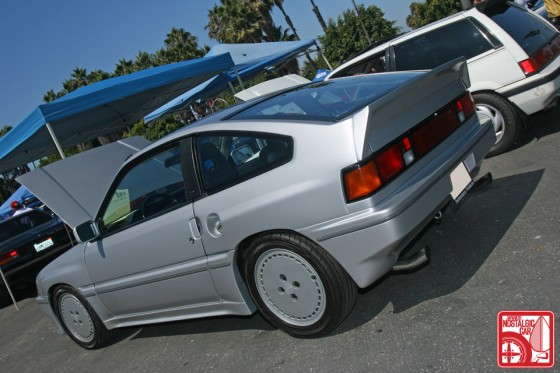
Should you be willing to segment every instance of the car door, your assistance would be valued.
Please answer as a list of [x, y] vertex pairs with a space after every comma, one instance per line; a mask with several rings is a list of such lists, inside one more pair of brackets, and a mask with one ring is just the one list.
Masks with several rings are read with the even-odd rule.
[[171, 144], [152, 152], [124, 169], [117, 178], [104, 202], [99, 215], [102, 238], [85, 246], [85, 262], [96, 293], [110, 311], [117, 317], [147, 312], [161, 311], [199, 304], [206, 304], [220, 300], [212, 283], [208, 269], [207, 260], [198, 232], [197, 223], [193, 214], [193, 205], [184, 185], [189, 185], [190, 171], [184, 160], [180, 162], [183, 154], [191, 161], [188, 138], [181, 143]]
[[201, 234], [205, 249], [209, 256], [233, 250], [239, 242], [254, 233], [261, 231], [270, 224], [270, 220], [279, 220], [274, 211], [285, 209], [284, 198], [271, 192], [267, 197], [267, 190], [274, 190], [274, 186], [279, 180], [273, 175], [275, 170], [290, 161], [293, 155], [293, 141], [290, 137], [272, 134], [236, 131], [224, 131], [198, 135], [196, 139], [196, 157], [203, 187], [207, 197], [199, 199], [195, 202], [195, 212], [201, 224]]

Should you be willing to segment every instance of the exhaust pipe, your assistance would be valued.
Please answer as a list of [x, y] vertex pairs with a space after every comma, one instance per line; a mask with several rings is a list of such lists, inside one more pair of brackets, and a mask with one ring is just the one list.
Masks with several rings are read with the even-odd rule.
[[393, 266], [392, 270], [397, 272], [400, 271], [409, 271], [417, 269], [429, 263], [430, 249], [428, 245], [427, 245], [409, 258], [403, 259], [398, 260], [396, 264]]

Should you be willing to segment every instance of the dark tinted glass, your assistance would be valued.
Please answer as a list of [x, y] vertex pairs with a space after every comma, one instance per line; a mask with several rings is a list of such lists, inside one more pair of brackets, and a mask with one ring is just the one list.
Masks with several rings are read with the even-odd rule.
[[394, 46], [397, 70], [431, 69], [450, 61], [463, 56], [468, 59], [492, 49], [493, 47], [483, 34], [472, 23], [464, 19], [438, 28], [414, 38], [398, 44]]
[[269, 134], [239, 133], [228, 132], [223, 134], [201, 135], [197, 142], [197, 156], [204, 186], [209, 191], [214, 191], [243, 181], [277, 167], [287, 162], [292, 158], [293, 150], [293, 143], [290, 137]]
[[306, 85], [257, 103], [239, 112], [228, 118], [237, 120], [246, 119], [257, 119], [261, 120], [272, 119], [307, 121], [317, 121], [334, 122], [344, 118], [383, 96], [422, 73], [414, 72], [407, 73], [395, 73], [368, 75], [344, 78]]
[[382, 53], [371, 56], [356, 63], [346, 68], [332, 77], [334, 78], [350, 76], [368, 74], [378, 73], [386, 71], [385, 50]]
[[544, 22], [536, 16], [522, 9], [512, 6], [504, 5], [490, 8], [485, 13], [512, 37], [523, 49], [529, 56], [531, 56], [549, 42], [555, 36], [556, 32]]

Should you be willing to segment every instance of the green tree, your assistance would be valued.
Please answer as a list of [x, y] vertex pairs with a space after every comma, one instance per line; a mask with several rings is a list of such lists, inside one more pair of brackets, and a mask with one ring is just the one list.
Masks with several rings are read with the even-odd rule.
[[136, 123], [131, 127], [130, 132], [125, 132], [122, 137], [141, 136], [152, 141], [159, 139], [183, 126], [179, 119], [174, 116], [169, 116], [169, 117], [147, 124], [142, 120]]
[[132, 60], [128, 60], [124, 58], [121, 58], [118, 62], [115, 69], [114, 74], [116, 76], [120, 76], [129, 74], [135, 71], [134, 68], [134, 64]]
[[262, 17], [254, 11], [246, 0], [221, 0], [221, 5], [214, 5], [208, 12], [208, 23], [205, 27], [208, 31], [209, 37], [216, 40], [221, 43], [255, 43], [263, 40], [262, 23]]
[[111, 77], [111, 74], [102, 70], [96, 69], [87, 74], [87, 84], [91, 84], [107, 79]]
[[410, 4], [410, 14], [406, 20], [407, 25], [413, 29], [418, 28], [463, 10], [463, 6], [461, 0], [426, 0], [423, 2], [414, 2]]
[[[205, 28], [208, 32], [209, 37], [223, 43], [255, 43], [266, 41], [294, 40], [291, 32], [279, 32], [278, 26], [274, 24], [271, 13], [274, 6], [282, 3], [281, 1], [267, 0], [220, 0], [220, 4], [212, 7], [208, 12], [208, 22]], [[285, 14], [282, 7], [281, 11]]]
[[207, 52], [209, 48], [206, 46], [200, 47], [198, 44], [198, 38], [182, 28], [172, 28], [170, 32], [166, 35], [166, 39], [164, 41], [164, 48], [157, 51], [153, 61], [157, 65], [161, 65], [175, 62], [179, 62], [203, 57]]
[[4, 136], [7, 133], [14, 127], [7, 125], [5, 126], [4, 127], [0, 129], [0, 138]]
[[[329, 19], [327, 26], [325, 35], [317, 37], [323, 47], [323, 52], [334, 68], [368, 46], [368, 42], [365, 36], [359, 19], [353, 10], [348, 9], [338, 16], [337, 20]], [[358, 10], [363, 23], [373, 43], [383, 40], [396, 35], [401, 30], [395, 25], [396, 21], [389, 21], [384, 18], [384, 14], [379, 7], [373, 5], [366, 8], [362, 5], [358, 5]], [[315, 61], [323, 66], [320, 58]]]

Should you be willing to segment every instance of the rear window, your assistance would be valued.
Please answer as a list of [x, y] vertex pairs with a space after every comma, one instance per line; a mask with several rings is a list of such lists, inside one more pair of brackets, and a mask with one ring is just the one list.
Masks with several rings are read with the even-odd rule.
[[412, 79], [423, 73], [419, 72], [408, 72], [404, 73], [390, 73], [343, 78], [307, 85], [259, 102], [227, 118], [236, 120], [255, 119], [262, 120], [271, 119], [307, 121], [319, 121], [334, 122], [342, 119], [392, 91]]
[[30, 211], [30, 212], [13, 217], [1, 222], [0, 225], [0, 242], [1, 242], [20, 234], [32, 228], [51, 221], [52, 217], [47, 214], [42, 213], [38, 211]]
[[485, 11], [486, 15], [488, 16], [511, 36], [523, 49], [530, 57], [537, 52], [555, 36], [556, 32], [544, 22], [536, 16], [524, 10], [514, 6], [503, 5], [490, 8]]
[[489, 41], [469, 20], [461, 19], [461, 20], [442, 26], [413, 38], [397, 44], [394, 46], [396, 66], [398, 70], [431, 69], [450, 61], [463, 56], [469, 59], [485, 52], [493, 48], [493, 46]]

